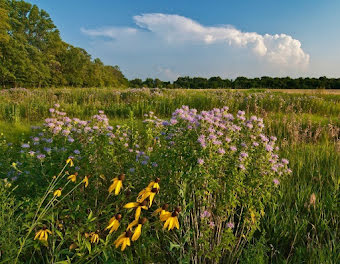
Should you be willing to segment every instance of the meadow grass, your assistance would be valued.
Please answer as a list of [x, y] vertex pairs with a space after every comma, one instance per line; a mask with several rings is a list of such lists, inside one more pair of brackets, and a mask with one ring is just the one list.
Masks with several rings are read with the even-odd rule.
[[280, 155], [289, 159], [293, 173], [280, 184], [279, 194], [274, 203], [265, 210], [266, 214], [261, 222], [261, 229], [265, 231], [265, 236], [254, 237], [255, 242], [249, 244], [240, 259], [241, 263], [253, 263], [255, 259], [263, 263], [338, 263], [340, 256], [339, 228], [340, 224], [340, 197], [339, 193], [340, 175], [340, 96], [337, 92], [326, 93], [322, 92], [302, 94], [293, 92], [252, 90], [248, 91], [210, 90], [177, 90], [141, 89], [121, 90], [99, 89], [72, 89], [66, 88], [37, 90], [16, 89], [0, 91], [0, 132], [4, 133], [8, 141], [17, 143], [31, 135], [30, 125], [41, 124], [48, 115], [49, 110], [56, 102], [72, 117], [86, 118], [103, 109], [110, 119], [110, 124], [114, 125], [126, 123], [141, 128], [144, 115], [151, 111], [160, 117], [169, 117], [174, 110], [184, 105], [201, 110], [206, 110], [227, 105], [232, 113], [236, 113], [238, 109], [246, 111], [247, 116], [255, 114], [264, 118], [267, 134], [277, 136], [280, 149]]

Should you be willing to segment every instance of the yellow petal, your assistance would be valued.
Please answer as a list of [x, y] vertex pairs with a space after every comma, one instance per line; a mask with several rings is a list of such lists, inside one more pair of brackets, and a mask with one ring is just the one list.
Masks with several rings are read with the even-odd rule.
[[138, 220], [135, 220], [133, 221], [128, 225], [127, 230], [131, 230], [131, 228], [138, 224]]
[[115, 188], [115, 195], [118, 195], [122, 186], [122, 182], [120, 179], [117, 183], [117, 184]]
[[160, 219], [161, 221], [165, 221], [169, 219], [168, 218], [171, 216], [171, 212], [165, 211], [164, 209], [164, 213], [160, 215]]
[[150, 195], [149, 199], [150, 199], [149, 207], [151, 207], [152, 203], [153, 200], [156, 194], [157, 193], [153, 193], [153, 191]]
[[39, 230], [36, 234], [34, 238], [35, 241], [39, 236], [42, 231], [43, 230]]
[[152, 213], [152, 216], [154, 216], [162, 212], [162, 208], [161, 207], [157, 209]]
[[110, 194], [115, 188], [116, 188], [118, 180], [119, 179], [115, 178], [114, 177], [113, 182], [110, 186], [108, 190]]
[[131, 239], [132, 241], [136, 241], [140, 236], [141, 234], [141, 230], [142, 226], [140, 223], [136, 228], [133, 235]]
[[165, 223], [163, 227], [163, 229], [165, 229], [169, 226], [171, 218], [169, 217], [165, 222]]
[[116, 248], [117, 248], [124, 242], [124, 238], [125, 234], [121, 235], [114, 243]]
[[131, 202], [126, 204], [125, 203], [124, 208], [128, 209], [137, 207], [139, 204], [140, 203], [135, 202]]
[[129, 239], [130, 240], [129, 238], [128, 238], [124, 238], [121, 249], [121, 251], [124, 251], [127, 245]]
[[173, 229], [174, 225], [174, 217], [170, 217], [170, 223], [168, 227], [168, 231]]
[[138, 220], [140, 216], [141, 212], [141, 207], [139, 207], [141, 206], [137, 207], [135, 214], [135, 220]]
[[179, 222], [177, 217], [175, 217], [174, 222], [175, 222], [174, 225], [178, 230], [179, 228]]

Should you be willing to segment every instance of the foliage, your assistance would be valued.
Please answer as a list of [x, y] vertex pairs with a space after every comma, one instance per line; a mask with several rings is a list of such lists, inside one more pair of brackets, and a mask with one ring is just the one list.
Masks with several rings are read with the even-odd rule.
[[131, 88], [140, 88], [144, 87], [153, 88], [172, 88], [195, 89], [268, 89], [266, 88], [275, 89], [340, 89], [340, 78], [328, 78], [324, 76], [319, 78], [304, 78], [300, 77], [295, 79], [288, 77], [281, 78], [264, 76], [260, 78], [256, 78], [238, 77], [234, 80], [228, 79], [223, 79], [220, 77], [210, 77], [209, 79], [201, 77], [191, 77], [188, 76], [184, 77], [178, 77], [173, 83], [161, 81], [162, 80], [148, 78], [144, 81], [137, 79], [131, 80], [129, 83]]
[[86, 87], [93, 86], [122, 87], [127, 85], [127, 81], [122, 74], [117, 66], [105, 66], [99, 59], [91, 60], [91, 56], [84, 50], [73, 46], [66, 43], [61, 40], [59, 32], [47, 12], [38, 8], [37, 6], [23, 1], [9, 0], [0, 0], [0, 85], [3, 87], [21, 87], [72, 86]]
[[[55, 91], [59, 97], [51, 96], [52, 91], [32, 91], [21, 89], [2, 92], [3, 106], [18, 99], [17, 109], [21, 109], [7, 125], [15, 128], [23, 119], [24, 114], [37, 121], [46, 118], [43, 125], [33, 126], [27, 138], [16, 133], [14, 145], [4, 139], [0, 140], [0, 176], [17, 189], [11, 191], [12, 206], [2, 208], [18, 208], [9, 212], [6, 225], [11, 231], [6, 237], [15, 250], [3, 252], [1, 262], [6, 257], [13, 258], [22, 244], [21, 262], [42, 263], [59, 262], [63, 263], [76, 262], [111, 263], [132, 263], [138, 259], [146, 263], [187, 263], [191, 261], [208, 263], [221, 262], [297, 263], [306, 262], [336, 263], [339, 254], [338, 239], [339, 225], [338, 194], [340, 170], [338, 109], [339, 100], [337, 95], [304, 95], [258, 92], [175, 91], [142, 89], [125, 91], [65, 89]], [[148, 222], [142, 226], [142, 236], [123, 252], [115, 248], [114, 241], [134, 218], [135, 210], [122, 208], [126, 203], [135, 201], [139, 191], [157, 177], [161, 177], [160, 190], [149, 210], [142, 210], [142, 217], [148, 218]], [[256, 141], [260, 145], [255, 148], [252, 137], [258, 135], [262, 120], [253, 118], [254, 114], [263, 116], [264, 129], [261, 134], [277, 135], [273, 152], [277, 145], [280, 156], [289, 158], [292, 175], [288, 177], [276, 175], [258, 178], [257, 169], [263, 169], [276, 173], [271, 167], [262, 167], [267, 159], [266, 142]], [[166, 202], [170, 204], [170, 210], [181, 204], [180, 230], [162, 231], [162, 223], [151, 213]], [[58, 175], [65, 161], [72, 156], [75, 165], [66, 168], [57, 184], [50, 191], [40, 210], [36, 209], [54, 177]], [[200, 109], [219, 107], [227, 101], [230, 109], [224, 117], [220, 115], [226, 108], [201, 113], [185, 107], [168, 114], [168, 110], [186, 102]], [[113, 179], [123, 173], [127, 174], [121, 192], [116, 196], [107, 191]], [[123, 217], [119, 230], [111, 234], [105, 229], [113, 216], [119, 212]], [[224, 137], [218, 138], [223, 129], [217, 126], [221, 120], [227, 124], [227, 135], [237, 150], [233, 155]], [[34, 240], [35, 234], [45, 227], [52, 231], [46, 242]], [[34, 225], [33, 219], [53, 199], [53, 207]], [[248, 178], [238, 167], [241, 153], [245, 158], [244, 167], [252, 177]], [[264, 186], [258, 196], [251, 191], [260, 181]], [[102, 106], [108, 116], [128, 118], [110, 121], [102, 112], [97, 113]], [[238, 223], [245, 223], [245, 232], [237, 232]], [[61, 109], [69, 111], [80, 118], [68, 117]], [[54, 198], [53, 193], [61, 187], [61, 196]], [[99, 243], [91, 241], [94, 234], [99, 234]], [[77, 173], [76, 184], [67, 178]], [[85, 188], [83, 178], [88, 175], [89, 185]], [[240, 204], [245, 205], [244, 213], [240, 213]], [[232, 247], [240, 241], [238, 250]], [[156, 113], [147, 113], [154, 107]], [[60, 105], [52, 106], [57, 99]], [[144, 123], [135, 116], [146, 119]], [[4, 122], [1, 129], [7, 129]], [[238, 113], [238, 108], [246, 110]], [[43, 111], [49, 112], [49, 118]], [[31, 104], [24, 100], [31, 99]]]

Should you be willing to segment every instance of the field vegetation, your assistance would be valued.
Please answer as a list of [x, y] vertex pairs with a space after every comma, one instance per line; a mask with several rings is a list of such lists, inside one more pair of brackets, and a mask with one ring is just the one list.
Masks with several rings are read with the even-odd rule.
[[[336, 94], [305, 94], [252, 90], [237, 91], [233, 90], [93, 89], [16, 89], [0, 90], [0, 129], [3, 134], [0, 143], [0, 195], [2, 200], [0, 218], [0, 260], [5, 263], [137, 263], [191, 263], [337, 263], [340, 256], [339, 240], [340, 128], [340, 96]], [[142, 213], [137, 217], [137, 207]]]

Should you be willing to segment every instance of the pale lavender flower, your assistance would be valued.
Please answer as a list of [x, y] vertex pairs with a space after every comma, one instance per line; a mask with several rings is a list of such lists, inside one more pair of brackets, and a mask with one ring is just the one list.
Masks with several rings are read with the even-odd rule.
[[218, 151], [219, 154], [224, 155], [225, 154], [225, 150], [223, 148], [219, 148]]
[[200, 166], [201, 165], [204, 164], [204, 160], [201, 158], [199, 158], [197, 162]]
[[204, 210], [201, 214], [201, 218], [209, 218], [211, 216], [210, 212], [205, 210], [205, 212]]
[[30, 145], [26, 143], [25, 143], [20, 146], [23, 148], [30, 148]]
[[234, 227], [234, 223], [232, 222], [228, 222], [227, 225], [228, 228], [233, 229]]
[[279, 185], [280, 183], [280, 182], [276, 177], [275, 179], [274, 177], [273, 182], [275, 185]]

